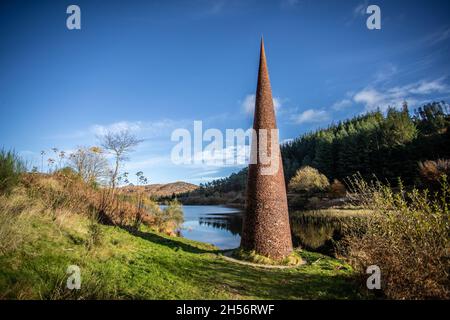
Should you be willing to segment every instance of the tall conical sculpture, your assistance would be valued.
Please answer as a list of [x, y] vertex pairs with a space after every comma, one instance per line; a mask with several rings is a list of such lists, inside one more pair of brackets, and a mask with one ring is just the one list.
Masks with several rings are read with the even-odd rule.
[[[248, 173], [246, 207], [241, 242], [241, 248], [250, 251], [254, 250], [258, 254], [275, 259], [281, 259], [292, 253], [292, 241], [289, 221], [286, 189], [283, 168], [279, 146], [278, 135], [274, 136], [273, 129], [277, 129], [275, 113], [264, 47], [263, 38], [261, 41], [260, 58], [253, 127], [257, 138], [252, 141], [253, 150], [257, 152], [257, 161], [251, 161], [248, 168]], [[276, 170], [268, 173], [264, 171], [268, 166], [260, 157], [261, 147], [270, 156], [270, 150], [277, 150], [277, 155], [274, 159]], [[267, 142], [261, 139], [260, 131], [267, 131]]]

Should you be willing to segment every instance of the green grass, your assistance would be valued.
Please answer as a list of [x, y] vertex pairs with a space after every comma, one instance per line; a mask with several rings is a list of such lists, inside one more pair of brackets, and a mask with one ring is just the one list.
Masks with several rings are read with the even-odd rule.
[[[117, 227], [100, 225], [102, 239], [96, 247], [89, 246], [89, 220], [78, 215], [68, 214], [57, 217], [51, 215], [45, 216], [36, 214], [28, 216], [22, 230], [26, 235], [20, 247], [0, 257], [0, 299], [188, 299], [340, 299], [359, 298], [357, 287], [351, 279], [353, 272], [349, 266], [338, 260], [318, 254], [304, 251], [301, 255], [308, 264], [294, 269], [272, 270], [236, 264], [225, 260], [218, 255], [218, 250], [213, 246], [180, 238], [170, 237], [144, 230], [134, 234]], [[66, 270], [69, 265], [78, 265], [81, 270], [82, 283], [80, 291], [66, 289]]]
[[299, 266], [303, 262], [300, 254], [296, 250], [282, 260], [275, 260], [268, 257], [257, 254], [255, 251], [248, 251], [241, 249], [233, 250], [231, 255], [233, 258], [241, 260], [243, 262], [272, 266], [288, 267], [292, 267]]

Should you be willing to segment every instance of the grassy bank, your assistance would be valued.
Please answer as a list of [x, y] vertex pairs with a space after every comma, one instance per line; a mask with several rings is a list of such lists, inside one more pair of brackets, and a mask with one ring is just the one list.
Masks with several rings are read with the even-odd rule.
[[[350, 267], [335, 259], [309, 252], [302, 252], [302, 257], [307, 261], [306, 265], [296, 269], [282, 270], [269, 270], [240, 265], [222, 259], [213, 246], [180, 238], [170, 237], [146, 230], [135, 233], [113, 226], [96, 225], [94, 229], [89, 218], [69, 212], [50, 213], [31, 212], [22, 214], [18, 220], [14, 222], [16, 235], [17, 246], [0, 256], [0, 299], [69, 299], [73, 298], [86, 299], [108, 298], [119, 299], [244, 299], [248, 298], [265, 299], [318, 299], [331, 298], [344, 299], [358, 297], [354, 283], [350, 280], [352, 273]], [[69, 291], [66, 287], [66, 270], [69, 265], [77, 265], [81, 268], [82, 283], [81, 290]], [[96, 243], [92, 246], [92, 230], [96, 230]]]

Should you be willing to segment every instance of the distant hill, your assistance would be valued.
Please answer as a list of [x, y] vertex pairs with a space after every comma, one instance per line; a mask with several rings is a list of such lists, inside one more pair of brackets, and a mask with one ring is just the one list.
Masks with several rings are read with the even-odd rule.
[[127, 193], [133, 193], [139, 190], [141, 191], [143, 190], [148, 196], [159, 197], [172, 196], [173, 194], [177, 195], [183, 193], [189, 192], [195, 190], [199, 188], [199, 186], [189, 183], [181, 181], [171, 183], [163, 184], [151, 184], [143, 186], [126, 186], [121, 188], [121, 190]]

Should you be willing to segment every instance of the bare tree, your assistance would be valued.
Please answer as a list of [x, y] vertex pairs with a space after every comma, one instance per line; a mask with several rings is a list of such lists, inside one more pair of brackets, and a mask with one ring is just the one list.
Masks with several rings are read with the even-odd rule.
[[68, 160], [69, 166], [75, 170], [82, 177], [84, 181], [88, 182], [92, 182], [96, 181], [99, 182], [108, 176], [109, 168], [109, 164], [101, 148], [97, 147], [79, 147], [76, 151], [70, 154]]
[[102, 147], [106, 150], [110, 152], [114, 157], [114, 166], [111, 178], [111, 183], [113, 191], [116, 186], [120, 166], [123, 162], [128, 160], [128, 154], [133, 151], [136, 146], [143, 141], [139, 139], [128, 130], [124, 130], [119, 132], [112, 132], [110, 131], [100, 138]]

